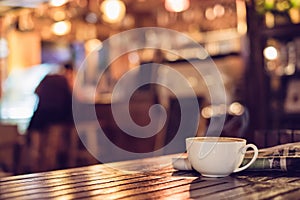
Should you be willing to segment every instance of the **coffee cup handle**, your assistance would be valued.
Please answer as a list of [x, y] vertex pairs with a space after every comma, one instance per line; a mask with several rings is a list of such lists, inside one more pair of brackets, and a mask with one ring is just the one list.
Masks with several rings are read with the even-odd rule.
[[248, 148], [252, 148], [254, 150], [254, 154], [250, 162], [245, 165], [245, 166], [238, 168], [235, 170], [234, 171], [234, 172], [238, 172], [242, 171], [246, 169], [251, 165], [254, 163], [258, 156], [258, 148], [253, 144], [248, 144], [242, 149], [242, 153], [245, 154]]

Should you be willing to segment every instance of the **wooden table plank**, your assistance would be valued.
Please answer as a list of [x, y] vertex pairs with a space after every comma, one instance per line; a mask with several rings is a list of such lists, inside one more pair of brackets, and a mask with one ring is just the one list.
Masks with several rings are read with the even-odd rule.
[[[72, 181], [64, 179], [59, 179], [54, 182], [38, 181], [33, 184], [29, 183], [30, 184], [21, 185], [17, 188], [5, 188], [7, 193], [2, 197], [9, 198], [16, 197], [21, 195], [25, 195], [31, 199], [37, 197], [41, 192], [44, 196], [50, 193], [61, 194], [59, 195], [68, 194], [74, 192], [74, 191], [67, 188], [76, 188], [76, 192], [80, 191], [81, 189], [86, 190], [87, 187], [90, 190], [101, 189], [111, 187], [115, 185], [119, 186], [123, 184], [138, 183], [145, 181], [149, 181], [148, 174], [127, 174], [119, 173], [121, 174], [116, 174], [103, 176], [99, 177], [85, 177], [78, 180]], [[173, 171], [164, 171], [158, 174], [152, 175], [152, 180], [160, 179], [162, 177], [170, 175]], [[64, 187], [64, 190], [60, 192], [61, 187]], [[28, 193], [24, 194], [24, 191], [31, 191]], [[101, 185], [101, 188], [97, 187]], [[21, 188], [21, 190], [17, 189]], [[35, 194], [33, 195], [29, 193]]]
[[[167, 164], [174, 155], [169, 156], [113, 163], [109, 165], [99, 165], [40, 173], [8, 177], [0, 179], [0, 199], [6, 200], [17, 199], [25, 200], [42, 199], [130, 199], [138, 200], [143, 199], [245, 199], [287, 199], [294, 198], [299, 199], [300, 195], [300, 173], [260, 172], [244, 172], [236, 174], [223, 178], [206, 178], [194, 171], [176, 171]], [[127, 169], [127, 171], [117, 170], [118, 169]]]
[[293, 190], [289, 190], [288, 192], [280, 194], [281, 195], [275, 196], [272, 198], [275, 200], [282, 200], [299, 199], [300, 197], [300, 188], [296, 188]]
[[[168, 199], [166, 198], [174, 199], [178, 199], [180, 196], [180, 199], [190, 197], [190, 192], [193, 190], [197, 190], [203, 188], [214, 187], [221, 184], [224, 184], [224, 182], [215, 182], [207, 181], [196, 178], [196, 179], [192, 181], [187, 184], [178, 185], [167, 188], [162, 188], [158, 190], [145, 191], [147, 192], [145, 193], [141, 193], [137, 195], [130, 195], [132, 196], [128, 199], [145, 199], [145, 197], [147, 197], [157, 199]], [[200, 183], [197, 185], [195, 184]]]

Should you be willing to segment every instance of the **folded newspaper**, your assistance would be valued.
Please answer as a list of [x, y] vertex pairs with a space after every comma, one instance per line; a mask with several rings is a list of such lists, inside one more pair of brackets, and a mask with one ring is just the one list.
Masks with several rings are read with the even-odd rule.
[[[300, 172], [300, 141], [295, 143], [289, 143], [272, 147], [260, 149], [259, 150], [258, 158], [250, 167], [245, 170], [248, 171], [285, 171]], [[188, 160], [186, 156], [183, 156], [179, 158], [173, 158], [173, 167], [178, 170], [192, 170], [192, 167]], [[253, 151], [247, 151], [243, 162], [241, 166], [245, 165], [252, 159], [253, 155]]]
[[[295, 171], [293, 172], [298, 171], [300, 172], [300, 142], [295, 142], [297, 143], [289, 143], [262, 149], [259, 149], [259, 153], [258, 157], [254, 163], [248, 168], [247, 167], [247, 171]], [[244, 165], [250, 161], [253, 155], [253, 151], [250, 151], [246, 153], [245, 158], [242, 165]]]

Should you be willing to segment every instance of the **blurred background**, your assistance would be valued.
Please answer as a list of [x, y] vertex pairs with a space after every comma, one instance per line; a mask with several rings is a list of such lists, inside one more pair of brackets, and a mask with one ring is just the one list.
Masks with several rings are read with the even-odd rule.
[[[300, 58], [300, 0], [155, 0], [19, 0], [0, 0], [0, 153], [0, 168], [4, 173], [17, 174], [80, 166], [99, 163], [89, 153], [77, 137], [81, 135], [95, 152], [104, 152], [100, 145], [93, 143], [97, 134], [97, 128], [99, 122], [115, 143], [134, 152], [147, 152], [161, 147], [172, 139], [180, 121], [180, 110], [174, 94], [165, 88], [152, 85], [146, 85], [135, 92], [130, 102], [130, 110], [133, 120], [140, 125], [147, 125], [149, 121], [148, 108], [157, 102], [165, 106], [168, 116], [166, 124], [159, 135], [148, 140], [147, 145], [142, 145], [134, 138], [123, 138], [117, 134], [121, 132], [113, 119], [110, 107], [112, 90], [117, 81], [128, 71], [146, 63], [156, 62], [170, 66], [178, 71], [186, 78], [198, 97], [199, 107], [198, 126], [195, 131], [196, 135], [203, 136], [212, 117], [225, 116], [226, 119], [222, 135], [227, 136], [244, 137], [250, 142], [256, 142], [256, 130], [298, 129], [300, 125]], [[168, 52], [147, 49], [130, 52], [121, 56], [113, 62], [105, 72], [105, 76], [98, 82], [98, 74], [107, 63], [110, 51], [87, 60], [81, 90], [75, 93], [80, 108], [96, 107], [98, 122], [91, 121], [87, 115], [83, 113], [79, 130], [59, 124], [53, 124], [38, 133], [30, 134], [28, 128], [30, 122], [39, 104], [39, 96], [34, 92], [46, 75], [61, 73], [63, 67], [67, 63], [72, 65], [74, 77], [87, 56], [96, 49], [101, 49], [102, 42], [118, 33], [140, 27], [159, 27], [171, 29], [185, 34], [204, 47], [222, 74], [228, 100], [225, 104], [211, 106], [206, 84], [188, 61]], [[148, 42], [159, 42], [167, 45], [175, 41], [182, 45], [176, 50], [179, 54], [183, 54], [192, 61], [199, 57], [194, 49], [178, 39], [156, 34], [150, 31], [144, 36]], [[139, 73], [137, 79], [150, 79], [156, 77], [171, 83], [173, 79], [168, 70], [153, 71], [144, 67]], [[180, 83], [173, 82], [182, 94], [182, 98], [188, 98]], [[69, 143], [69, 149], [62, 149], [59, 153], [52, 150], [59, 146], [64, 146]], [[97, 93], [95, 98], [90, 95], [91, 87], [96, 86]], [[184, 147], [168, 152], [175, 153], [184, 151]], [[131, 45], [132, 41], [124, 40], [125, 45]], [[39, 148], [49, 146], [44, 152]], [[55, 157], [51, 164], [48, 157]], [[68, 135], [62, 140], [61, 134]], [[57, 138], [61, 139], [64, 143], [59, 143]], [[113, 43], [110, 48], [115, 48]]]

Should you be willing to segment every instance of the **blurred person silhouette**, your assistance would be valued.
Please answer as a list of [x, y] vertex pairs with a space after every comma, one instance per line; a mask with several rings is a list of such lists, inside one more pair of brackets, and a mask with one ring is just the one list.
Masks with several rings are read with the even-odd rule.
[[66, 155], [70, 135], [70, 131], [73, 124], [72, 107], [72, 93], [73, 65], [70, 63], [65, 63], [59, 73], [51, 73], [45, 76], [36, 88], [35, 93], [38, 98], [38, 103], [27, 129], [28, 137], [28, 144], [31, 156], [30, 167], [30, 171], [44, 171], [53, 169], [66, 167], [68, 161]]

